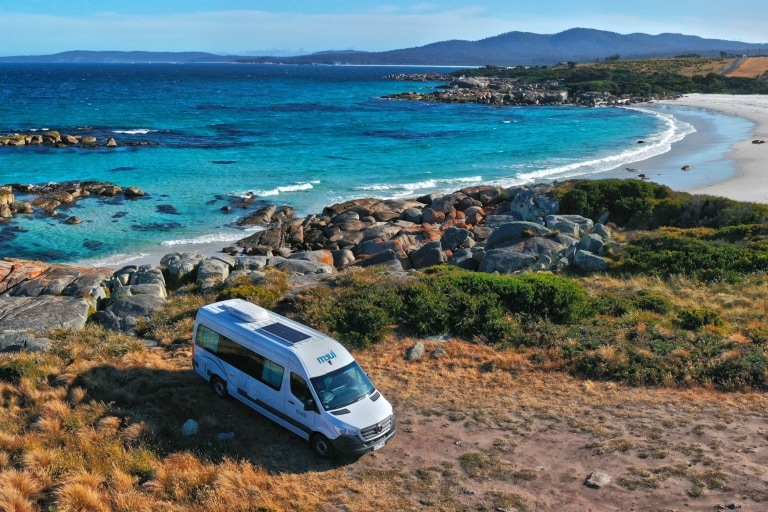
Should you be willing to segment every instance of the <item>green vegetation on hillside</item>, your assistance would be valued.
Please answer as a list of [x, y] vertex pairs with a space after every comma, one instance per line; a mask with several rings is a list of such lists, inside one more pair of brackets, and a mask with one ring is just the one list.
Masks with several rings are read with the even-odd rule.
[[571, 95], [586, 91], [607, 92], [616, 95], [636, 95], [640, 96], [697, 93], [760, 94], [768, 94], [768, 73], [756, 78], [730, 77], [724, 76], [721, 71], [731, 59], [711, 59], [691, 57], [670, 58], [672, 59], [616, 60], [586, 64], [549, 67], [516, 67], [510, 68], [494, 66], [463, 70], [451, 73], [456, 76], [481, 76], [517, 79], [520, 83], [558, 82], [557, 88], [568, 90]]

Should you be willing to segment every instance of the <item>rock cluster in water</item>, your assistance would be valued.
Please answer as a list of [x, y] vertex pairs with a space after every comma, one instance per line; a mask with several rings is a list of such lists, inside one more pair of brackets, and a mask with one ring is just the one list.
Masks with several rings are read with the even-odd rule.
[[46, 146], [64, 148], [70, 147], [93, 148], [101, 147], [110, 148], [116, 148], [118, 144], [115, 138], [111, 137], [105, 138], [99, 138], [88, 135], [80, 135], [62, 134], [58, 131], [54, 130], [49, 130], [42, 133], [19, 133], [0, 135], [0, 146]]
[[[572, 97], [568, 92], [557, 88], [561, 85], [559, 81], [550, 81], [534, 84], [521, 84], [516, 79], [489, 77], [469, 77], [467, 78], [451, 78], [448, 83], [431, 92], [408, 92], [386, 95], [387, 99], [400, 99], [446, 103], [476, 103], [498, 105], [517, 105], [521, 106], [574, 104], [584, 106], [613, 106], [647, 102], [658, 98], [654, 97], [631, 95], [614, 95], [608, 92], [583, 91]], [[398, 79], [405, 80], [418, 81], [412, 74]]]
[[[57, 216], [58, 208], [70, 205], [80, 199], [91, 196], [104, 196], [113, 197], [121, 195], [127, 198], [135, 198], [142, 197], [146, 194], [137, 187], [132, 186], [124, 188], [110, 183], [95, 181], [51, 183], [42, 185], [31, 185], [13, 184], [0, 186], [0, 220], [9, 219], [18, 214], [33, 214], [36, 210], [41, 211], [49, 216]], [[28, 195], [37, 195], [32, 201], [17, 201], [14, 192], [22, 193]], [[67, 222], [71, 224], [78, 223], [67, 218]]]

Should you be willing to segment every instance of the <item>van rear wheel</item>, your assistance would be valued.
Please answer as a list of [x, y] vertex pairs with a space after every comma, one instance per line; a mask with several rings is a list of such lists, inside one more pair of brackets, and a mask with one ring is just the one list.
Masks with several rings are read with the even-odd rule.
[[224, 380], [217, 376], [213, 376], [211, 380], [211, 385], [214, 392], [218, 397], [223, 398], [228, 397], [227, 384]]
[[313, 449], [318, 456], [325, 459], [329, 459], [335, 457], [335, 451], [331, 443], [324, 435], [317, 433], [312, 437], [311, 444]]

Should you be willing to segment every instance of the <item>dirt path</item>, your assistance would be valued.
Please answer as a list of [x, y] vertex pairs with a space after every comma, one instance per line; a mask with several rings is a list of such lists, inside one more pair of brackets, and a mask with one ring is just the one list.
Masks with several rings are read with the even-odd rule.
[[[768, 510], [768, 427], [765, 396], [759, 393], [723, 394], [708, 390], [636, 389], [612, 384], [579, 381], [559, 374], [528, 373], [524, 361], [505, 361], [498, 352], [450, 343], [444, 346], [450, 355], [405, 364], [395, 360], [391, 351], [362, 355], [362, 364], [370, 369], [375, 382], [394, 403], [400, 431], [385, 449], [365, 456], [345, 469], [351, 479], [376, 473], [391, 492], [407, 493], [401, 505], [414, 510], [530, 510], [587, 511], [714, 510], [718, 507], [739, 507], [743, 510]], [[598, 489], [584, 484], [591, 473], [607, 474], [611, 481]]]

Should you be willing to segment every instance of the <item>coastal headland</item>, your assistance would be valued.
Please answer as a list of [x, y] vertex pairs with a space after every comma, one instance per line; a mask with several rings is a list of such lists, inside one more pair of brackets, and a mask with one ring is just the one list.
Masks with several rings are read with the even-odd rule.
[[660, 99], [660, 95], [634, 95], [628, 94], [616, 95], [609, 92], [589, 91], [581, 91], [575, 94], [557, 88], [561, 83], [557, 80], [534, 83], [520, 83], [517, 79], [490, 77], [454, 77], [443, 75], [425, 74], [387, 75], [390, 80], [419, 82], [428, 81], [445, 81], [433, 92], [408, 92], [388, 95], [384, 98], [445, 103], [476, 103], [501, 106], [563, 105], [567, 104], [592, 107], [628, 105]]

